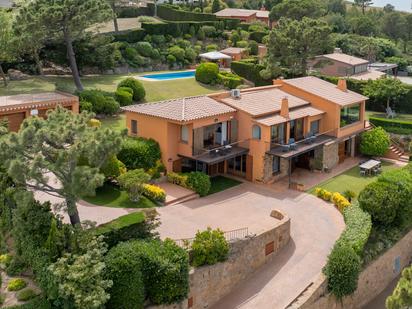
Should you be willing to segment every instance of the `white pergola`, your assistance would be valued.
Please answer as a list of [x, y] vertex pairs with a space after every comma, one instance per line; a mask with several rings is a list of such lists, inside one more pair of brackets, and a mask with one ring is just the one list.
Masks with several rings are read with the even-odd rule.
[[227, 59], [231, 59], [231, 57], [227, 55], [217, 51], [213, 51], [205, 53], [199, 55], [200, 58], [205, 59], [211, 61], [217, 61]]

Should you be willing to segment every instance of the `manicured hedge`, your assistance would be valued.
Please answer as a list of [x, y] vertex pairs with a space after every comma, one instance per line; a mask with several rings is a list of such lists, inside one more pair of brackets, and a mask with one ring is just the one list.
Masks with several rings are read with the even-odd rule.
[[235, 74], [228, 72], [223, 72], [225, 71], [218, 73], [218, 82], [224, 86], [226, 88], [231, 89], [235, 89], [242, 84], [243, 81], [241, 77]]
[[154, 14], [154, 6], [149, 6], [145, 7], [121, 7], [116, 9], [116, 11], [118, 18], [131, 18], [141, 16], [153, 16]]
[[136, 43], [142, 41], [146, 35], [147, 34], [145, 30], [143, 29], [135, 29], [133, 30], [129, 30], [123, 31], [116, 33], [110, 33], [114, 36], [114, 40], [116, 41], [132, 43]]
[[191, 257], [193, 266], [198, 267], [204, 265], [213, 265], [219, 262], [225, 261], [227, 259], [229, 252], [229, 245], [227, 241], [224, 236], [224, 233], [218, 229], [213, 231], [210, 227], [206, 230], [201, 232], [199, 231], [197, 232], [194, 240], [191, 246]]
[[211, 188], [211, 184], [210, 177], [206, 174], [202, 172], [192, 172], [183, 174], [171, 172], [167, 174], [168, 182], [173, 183], [192, 190], [199, 194], [200, 196], [204, 196], [208, 194]]
[[[140, 281], [136, 273], [135, 269], [139, 268], [141, 272], [146, 295], [152, 304], [169, 304], [179, 302], [187, 297], [189, 290], [189, 259], [188, 254], [184, 249], [179, 247], [171, 240], [159, 241], [160, 240], [144, 241], [134, 241], [124, 242], [113, 248], [109, 251], [108, 256], [111, 258], [108, 277], [113, 276], [113, 268], [115, 271], [114, 281], [120, 278], [126, 283], [119, 286], [116, 292], [116, 298], [119, 306], [121, 301], [120, 297], [130, 293], [126, 290], [132, 288], [134, 282], [140, 286]], [[118, 307], [115, 308], [139, 308], [138, 306], [134, 307]], [[116, 261], [116, 256], [119, 256], [120, 261]], [[130, 268], [130, 272], [123, 271]], [[122, 301], [127, 302], [129, 298]]]
[[108, 246], [110, 248], [118, 244], [119, 242], [126, 241], [133, 239], [144, 239], [149, 238], [153, 236], [152, 231], [153, 226], [151, 220], [154, 218], [149, 217], [147, 221], [145, 215], [140, 212], [134, 212], [136, 213], [127, 214], [107, 223], [103, 224], [99, 226], [94, 230], [97, 235], [104, 235], [104, 240]]
[[95, 89], [87, 89], [79, 93], [80, 105], [82, 110], [86, 110], [91, 111], [97, 114], [101, 114], [112, 115], [118, 112], [119, 108], [120, 108], [120, 104], [114, 99], [113, 94], [101, 90]]
[[133, 100], [138, 101], [139, 101], [143, 100], [146, 94], [143, 84], [135, 78], [130, 77], [121, 81], [118, 85], [118, 89], [126, 87], [132, 89], [133, 93]]
[[262, 43], [263, 39], [269, 33], [262, 31], [254, 31], [256, 32], [251, 32], [249, 36], [249, 40], [253, 40], [259, 43]]
[[[157, 10], [157, 16], [165, 20], [176, 21], [216, 21], [216, 15], [212, 14], [202, 13], [191, 12], [180, 10], [174, 9], [174, 8], [167, 5], [158, 5]], [[154, 4], [150, 4], [148, 5], [152, 5]]]
[[156, 166], [156, 162], [161, 159], [161, 153], [159, 144], [155, 140], [151, 139], [137, 138], [126, 138], [123, 143], [122, 148], [117, 156], [119, 160], [125, 164], [128, 170], [130, 170], [142, 168], [146, 170]]
[[233, 61], [231, 64], [231, 70], [238, 75], [252, 82], [257, 86], [263, 86], [272, 84], [272, 81], [263, 79], [260, 75], [260, 71], [261, 71], [266, 68], [264, 66], [259, 64], [255, 64], [250, 61]]
[[165, 21], [161, 23], [155, 23], [143, 22], [141, 26], [146, 32], [147, 34], [154, 35], [154, 34], [161, 35], [166, 35], [168, 34], [174, 37], [178, 37], [182, 35], [190, 32], [190, 27], [194, 27], [196, 34], [202, 26], [213, 26], [217, 28], [221, 22], [219, 21], [206, 21], [202, 22], [190, 21]]
[[412, 134], [412, 122], [410, 121], [406, 121], [390, 119], [374, 117], [369, 117], [369, 121], [376, 126], [379, 126], [385, 129], [385, 131], [392, 133], [405, 132], [402, 134]]
[[219, 68], [217, 64], [212, 62], [204, 62], [206, 63], [201, 63], [197, 68], [195, 73], [195, 77], [196, 81], [206, 84], [215, 84], [218, 80]]
[[328, 259], [327, 263], [323, 271], [328, 280], [328, 290], [332, 293], [339, 299], [344, 296], [352, 294], [356, 290], [359, 274], [361, 270], [361, 257], [366, 243], [371, 233], [372, 225], [371, 216], [360, 208], [358, 204], [356, 202], [351, 206], [344, 209], [344, 216], [346, 227], [340, 238], [336, 242]]

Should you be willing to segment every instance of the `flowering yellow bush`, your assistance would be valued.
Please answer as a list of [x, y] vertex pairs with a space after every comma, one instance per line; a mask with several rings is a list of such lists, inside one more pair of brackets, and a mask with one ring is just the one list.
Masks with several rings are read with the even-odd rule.
[[166, 198], [166, 194], [164, 190], [158, 186], [149, 184], [144, 184], [143, 187], [143, 195], [154, 201], [159, 202], [164, 202]]
[[332, 193], [324, 189], [320, 188], [316, 188], [315, 191], [316, 196], [326, 201], [331, 201], [339, 210], [342, 214], [345, 208], [350, 206], [351, 204], [343, 195], [338, 192]]
[[100, 121], [97, 119], [93, 119], [95, 118], [89, 120], [89, 126], [92, 127], [97, 127], [97, 128], [101, 126], [101, 121]]

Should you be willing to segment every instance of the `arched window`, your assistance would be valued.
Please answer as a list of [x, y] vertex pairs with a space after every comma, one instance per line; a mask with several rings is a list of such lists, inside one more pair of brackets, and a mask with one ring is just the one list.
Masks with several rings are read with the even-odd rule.
[[253, 125], [252, 130], [252, 138], [255, 139], [261, 139], [261, 128], [257, 125]]

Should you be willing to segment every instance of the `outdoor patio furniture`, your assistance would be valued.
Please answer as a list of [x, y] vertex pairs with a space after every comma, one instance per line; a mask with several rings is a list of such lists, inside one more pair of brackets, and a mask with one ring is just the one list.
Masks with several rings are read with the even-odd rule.
[[365, 177], [366, 175], [366, 171], [364, 170], [360, 170], [360, 176], [361, 176]]
[[288, 152], [290, 149], [290, 145], [283, 144], [282, 146], [281, 144], [282, 152]]
[[364, 163], [359, 166], [362, 172], [363, 171], [364, 171], [366, 175], [370, 175], [374, 173], [374, 169], [380, 168], [381, 164], [381, 162], [376, 160], [368, 160], [368, 161]]
[[394, 118], [396, 117], [396, 113], [395, 111], [390, 108], [392, 107], [387, 107], [386, 110], [386, 117], [389, 118]]

